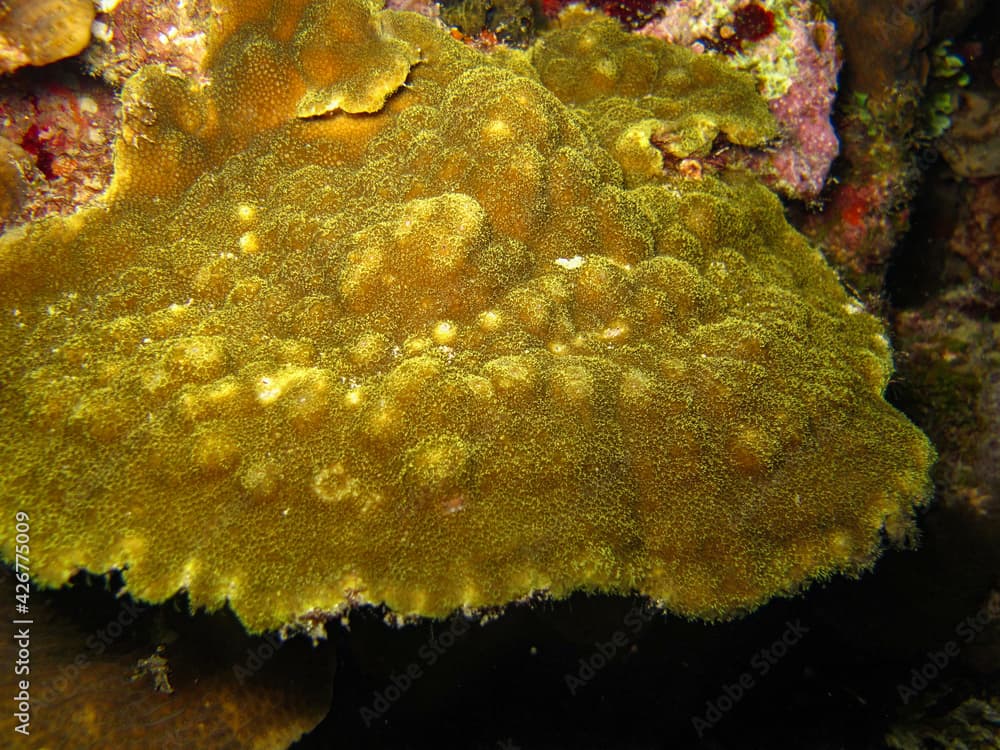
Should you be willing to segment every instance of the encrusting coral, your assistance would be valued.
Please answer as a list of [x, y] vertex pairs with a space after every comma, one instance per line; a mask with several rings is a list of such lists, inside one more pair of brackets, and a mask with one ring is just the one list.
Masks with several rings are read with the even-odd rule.
[[770, 139], [775, 125], [748, 77], [717, 61], [619, 31], [613, 22], [573, 9], [529, 51], [475, 52], [418, 14], [379, 11], [365, 0], [228, 3], [209, 55], [205, 87], [156, 65], [142, 69], [126, 83], [113, 182], [103, 200], [73, 216], [28, 224], [0, 238], [0, 378], [0, 508], [31, 513], [33, 574], [42, 585], [62, 585], [76, 570], [122, 569], [132, 596], [158, 602], [185, 588], [194, 606], [231, 606], [251, 631], [314, 621], [359, 602], [382, 602], [402, 617], [498, 606], [539, 590], [561, 597], [574, 590], [640, 591], [674, 612], [711, 619], [730, 618], [818, 577], [864, 570], [878, 554], [882, 533], [899, 542], [912, 530], [912, 508], [926, 499], [932, 450], [922, 433], [882, 399], [892, 360], [881, 325], [848, 297], [820, 255], [789, 227], [773, 194], [736, 172], [691, 179], [659, 170], [663, 154], [697, 153], [719, 138], [752, 146]]
[[708, 155], [721, 134], [727, 142], [743, 146], [761, 145], [777, 136], [777, 127], [749, 76], [733, 75], [724, 63], [654, 39], [625, 36], [614, 21], [575, 8], [561, 15], [561, 29], [542, 38], [531, 50], [531, 60], [543, 84], [591, 125], [600, 143], [618, 162], [630, 187], [663, 176], [665, 155], [679, 159]]
[[732, 65], [753, 74], [765, 99], [780, 125], [782, 137], [773, 149], [752, 154], [749, 164], [755, 173], [762, 175], [774, 189], [791, 198], [815, 200], [823, 189], [832, 164], [839, 151], [839, 143], [830, 120], [837, 89], [837, 79], [841, 64], [834, 25], [813, 0], [767, 0], [764, 4], [742, 0], [673, 0], [641, 28], [641, 33], [712, 54], [724, 54]]
[[30, 157], [24, 150], [7, 139], [0, 136], [0, 226], [9, 217], [17, 212], [21, 207], [28, 193], [29, 181], [27, 176], [31, 171]]
[[91, 25], [95, 17], [95, 9], [91, 0], [0, 0], [0, 74], [8, 73], [26, 65], [40, 66], [80, 53], [90, 41]]

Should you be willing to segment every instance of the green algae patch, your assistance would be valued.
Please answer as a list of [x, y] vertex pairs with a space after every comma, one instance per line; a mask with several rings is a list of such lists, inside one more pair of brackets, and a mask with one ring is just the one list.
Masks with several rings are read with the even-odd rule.
[[[160, 67], [141, 70], [126, 86], [114, 181], [103, 201], [70, 217], [31, 224], [0, 238], [0, 430], [0, 510], [31, 514], [33, 574], [42, 585], [63, 585], [76, 570], [121, 570], [133, 596], [159, 602], [184, 589], [194, 606], [231, 606], [251, 631], [309, 622], [361, 602], [383, 603], [396, 614], [441, 617], [458, 608], [493, 608], [542, 590], [559, 598], [579, 589], [648, 595], [673, 612], [709, 619], [730, 618], [833, 573], [858, 574], [878, 557], [884, 534], [899, 542], [912, 530], [912, 510], [927, 499], [933, 452], [924, 435], [881, 398], [892, 369], [883, 327], [849, 298], [821, 256], [787, 225], [776, 197], [745, 176], [666, 177], [634, 155], [650, 154], [652, 132], [688, 133], [694, 122], [748, 143], [763, 143], [773, 134], [766, 110], [741, 73], [706, 70], [697, 58], [577, 13], [530, 51], [484, 55], [462, 45], [425, 18], [339, 1], [240, 4], [219, 32], [203, 88]], [[607, 60], [650, 60], [641, 87], [611, 76], [593, 92], [557, 72], [566, 47], [589, 35], [599, 44], [582, 73]], [[355, 115], [340, 106], [301, 116], [314, 91], [348, 91], [381, 107]], [[709, 91], [673, 91], [691, 78]], [[0, 550], [12, 560], [14, 540], [4, 536]], [[662, 110], [675, 98], [694, 111]], [[364, 20], [340, 30], [338, 16]], [[338, 33], [312, 34], [317, 23]]]

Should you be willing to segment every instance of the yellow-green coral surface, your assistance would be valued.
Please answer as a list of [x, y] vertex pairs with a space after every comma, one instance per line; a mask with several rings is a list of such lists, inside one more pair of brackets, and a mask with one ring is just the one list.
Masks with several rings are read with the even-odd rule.
[[[717, 136], [753, 146], [774, 136], [774, 125], [749, 79], [709, 59], [620, 32], [611, 23], [575, 10], [528, 52], [474, 52], [419, 15], [377, 12], [363, 0], [230, 3], [209, 61], [210, 84], [203, 88], [162, 68], [145, 68], [127, 83], [114, 182], [100, 204], [9, 233], [0, 242], [0, 510], [30, 512], [32, 572], [42, 584], [61, 585], [78, 569], [121, 569], [134, 596], [158, 601], [186, 588], [194, 605], [231, 605], [251, 630], [275, 627], [362, 601], [383, 602], [399, 615], [441, 616], [456, 608], [498, 606], [537, 591], [638, 591], [687, 616], [725, 619], [836, 571], [857, 573], [877, 556], [883, 529], [898, 540], [911, 528], [911, 508], [925, 499], [932, 450], [922, 434], [881, 398], [892, 366], [880, 325], [847, 296], [820, 255], [786, 224], [777, 199], [745, 177], [666, 178], [650, 138], [676, 155], [698, 154]], [[12, 560], [15, 542], [3, 531], [2, 554]]]

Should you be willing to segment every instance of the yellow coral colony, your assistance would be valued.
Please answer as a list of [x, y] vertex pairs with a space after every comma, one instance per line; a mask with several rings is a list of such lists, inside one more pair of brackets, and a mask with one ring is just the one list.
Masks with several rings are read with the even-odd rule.
[[0, 74], [8, 73], [27, 65], [41, 66], [79, 53], [87, 46], [91, 36], [91, 25], [95, 18], [95, 8], [92, 0], [0, 0]]
[[[186, 588], [195, 606], [231, 605], [251, 630], [275, 627], [358, 601], [383, 602], [399, 615], [442, 616], [456, 608], [500, 605], [539, 590], [561, 597], [576, 589], [643, 593], [682, 615], [729, 618], [833, 572], [858, 573], [878, 555], [881, 535], [906, 536], [914, 504], [925, 501], [932, 450], [922, 434], [881, 398], [891, 367], [881, 325], [850, 300], [818, 253], [786, 224], [776, 198], [735, 173], [695, 180], [663, 174], [661, 148], [679, 156], [703, 153], [717, 135], [752, 146], [774, 136], [774, 125], [749, 80], [710, 59], [618, 31], [613, 23], [573, 10], [528, 52], [474, 52], [419, 15], [380, 12], [364, 0], [234, 2], [223, 13], [204, 89], [161, 67], [143, 69], [127, 83], [113, 186], [100, 204], [11, 232], [0, 241], [0, 429], [0, 509], [31, 513], [33, 575], [44, 585], [61, 585], [77, 570], [123, 569], [132, 594], [156, 602]], [[2, 553], [12, 560], [14, 540], [4, 531]]]

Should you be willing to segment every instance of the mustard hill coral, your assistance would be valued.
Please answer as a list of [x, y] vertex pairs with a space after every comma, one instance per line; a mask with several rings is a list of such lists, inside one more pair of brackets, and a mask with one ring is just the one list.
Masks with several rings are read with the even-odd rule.
[[752, 73], [782, 131], [781, 143], [774, 149], [750, 154], [748, 164], [783, 195], [813, 201], [823, 189], [831, 166], [839, 150], [839, 143], [830, 120], [841, 62], [834, 26], [817, 4], [809, 0], [766, 0], [762, 3], [748, 3], [744, 0], [675, 0], [639, 32], [698, 50], [712, 49], [727, 53], [726, 59], [737, 68]]
[[0, 74], [10, 72], [26, 65], [43, 65], [80, 53], [90, 41], [91, 25], [96, 14], [92, 0], [3, 0], [0, 4]]
[[932, 451], [924, 436], [881, 398], [892, 364], [881, 326], [847, 296], [826, 264], [787, 223], [770, 191], [735, 173], [690, 180], [657, 172], [653, 141], [700, 149], [717, 134], [753, 145], [770, 137], [774, 123], [745, 74], [576, 11], [528, 52], [474, 52], [420, 15], [379, 11], [363, 0], [260, 2], [228, 6], [208, 59], [211, 83], [203, 87], [160, 67], [143, 68], [126, 84], [113, 183], [102, 205], [14, 230], [0, 240], [0, 377], [0, 507], [31, 512], [33, 571], [44, 585], [63, 584], [76, 569], [122, 569], [132, 595], [157, 602], [184, 588], [195, 606], [231, 605], [252, 631], [305, 621], [359, 602], [383, 602], [399, 615], [443, 616], [455, 608], [497, 606], [541, 589], [559, 597], [577, 589], [646, 593], [670, 610], [701, 618], [728, 618], [837, 570], [854, 574], [873, 563], [884, 530], [897, 542], [911, 529], [911, 508], [925, 499]]
[[777, 136], [777, 127], [749, 76], [734, 75], [724, 63], [651, 38], [636, 37], [623, 44], [623, 34], [616, 22], [574, 7], [562, 14], [559, 29], [541, 39], [530, 55], [542, 83], [562, 101], [574, 106], [593, 128], [600, 142], [624, 169], [627, 184], [632, 185], [663, 175], [663, 152], [677, 158], [708, 155], [715, 140], [722, 134], [728, 142], [744, 146], [759, 145]]
[[4, 137], [0, 136], [0, 227], [9, 218], [17, 213], [23, 204], [29, 191], [30, 182], [28, 177], [32, 171], [31, 157], [21, 148]]

